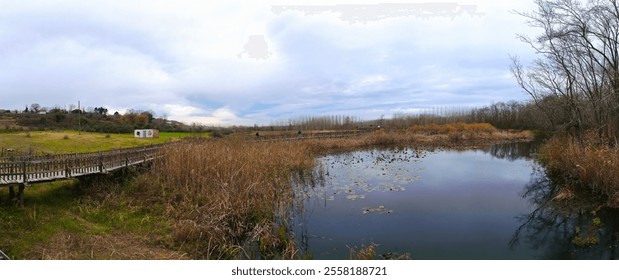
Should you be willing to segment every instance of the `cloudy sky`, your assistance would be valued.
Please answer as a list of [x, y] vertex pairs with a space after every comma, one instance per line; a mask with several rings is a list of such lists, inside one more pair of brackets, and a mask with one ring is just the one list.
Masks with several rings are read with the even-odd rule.
[[0, 0], [0, 109], [21, 109], [33, 103], [48, 107], [67, 107], [80, 101], [84, 107], [107, 107], [113, 112], [127, 109], [152, 110], [157, 115], [190, 123], [195, 122], [208, 125], [265, 124], [306, 115], [347, 115], [370, 119], [442, 106], [465, 107], [486, 105], [492, 102], [526, 99], [509, 72], [509, 55], [518, 55], [526, 61], [534, 55], [527, 46], [516, 39], [516, 33], [535, 34], [513, 10], [528, 11], [534, 8], [532, 0], [504, 1], [478, 0], [450, 2], [445, 1], [389, 2], [398, 4], [384, 4], [374, 1], [296, 1], [102, 0], [39, 0]]

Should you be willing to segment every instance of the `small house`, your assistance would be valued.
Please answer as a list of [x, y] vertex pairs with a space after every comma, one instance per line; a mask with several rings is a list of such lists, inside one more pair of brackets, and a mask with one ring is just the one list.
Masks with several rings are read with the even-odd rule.
[[156, 129], [138, 129], [134, 130], [134, 137], [137, 138], [158, 138], [159, 136], [159, 131]]

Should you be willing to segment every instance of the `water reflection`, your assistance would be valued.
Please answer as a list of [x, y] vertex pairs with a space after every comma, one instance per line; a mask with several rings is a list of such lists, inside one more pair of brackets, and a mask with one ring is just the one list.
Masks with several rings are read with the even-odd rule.
[[432, 151], [409, 148], [375, 149], [331, 155], [319, 159], [316, 168], [310, 172], [299, 171], [295, 174], [296, 186], [295, 212], [289, 224], [295, 225], [294, 231], [300, 249], [314, 259], [348, 259], [350, 248], [357, 248], [362, 245], [377, 244], [377, 256], [409, 256], [414, 259], [616, 259], [619, 236], [619, 210], [601, 207], [593, 196], [573, 195], [560, 191], [561, 181], [549, 179], [531, 156], [540, 144], [523, 142], [495, 145], [486, 149], [461, 151], [445, 150]]
[[[530, 259], [531, 253], [528, 248], [509, 249], [508, 241], [518, 225], [514, 217], [529, 210], [529, 203], [519, 197], [519, 193], [528, 181], [531, 173], [530, 160], [517, 160], [509, 161], [495, 158], [491, 154], [474, 150], [464, 151], [441, 150], [431, 151], [409, 148], [375, 149], [326, 156], [320, 159], [312, 174], [296, 174], [297, 181], [305, 182], [297, 185], [298, 207], [304, 209], [295, 213], [295, 232], [300, 248], [310, 253], [313, 259], [348, 259], [349, 248], [377, 243], [378, 256], [396, 256], [409, 255], [414, 259]], [[312, 176], [321, 178], [314, 182]]]
[[540, 145], [540, 142], [536, 141], [530, 141], [526, 142], [518, 142], [495, 144], [483, 149], [484, 152], [488, 153], [494, 157], [500, 159], [505, 159], [511, 161], [522, 159], [531, 159], [536, 152]]
[[544, 259], [618, 259], [617, 250], [619, 235], [619, 210], [605, 207], [599, 204], [600, 199], [590, 194], [568, 194], [560, 187], [561, 178], [553, 179], [547, 177], [542, 170], [538, 169], [534, 175], [530, 184], [525, 187], [522, 197], [528, 200], [537, 207], [528, 214], [520, 216], [521, 225], [514, 234], [509, 244], [513, 247], [518, 246], [524, 239], [526, 244], [539, 252], [537, 257]]

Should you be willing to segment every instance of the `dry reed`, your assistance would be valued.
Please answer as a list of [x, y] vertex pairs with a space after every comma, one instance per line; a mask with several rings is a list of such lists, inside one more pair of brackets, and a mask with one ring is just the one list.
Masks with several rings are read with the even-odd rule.
[[310, 169], [314, 163], [307, 146], [291, 142], [274, 144], [270, 143], [246, 142], [232, 139], [228, 140], [186, 143], [170, 147], [162, 161], [154, 165], [151, 172], [141, 178], [141, 183], [151, 198], [159, 198], [159, 202], [163, 204], [166, 212], [174, 218], [174, 239], [183, 245], [193, 258], [219, 259], [264, 257], [269, 258], [290, 258], [291, 256], [275, 255], [284, 252], [294, 255], [287, 231], [285, 223], [279, 221], [275, 215], [286, 210], [285, 202], [291, 197], [290, 178], [290, 171], [297, 169]]
[[370, 243], [368, 246], [362, 245], [359, 249], [355, 247], [349, 247], [349, 259], [352, 260], [377, 260], [376, 249], [379, 245], [374, 243]]
[[616, 147], [610, 147], [606, 145], [600, 145], [589, 142], [582, 144], [573, 138], [565, 137], [558, 137], [550, 140], [543, 146], [540, 152], [541, 159], [551, 176], [560, 178], [564, 181], [562, 195], [569, 197], [573, 197], [575, 192], [584, 191], [596, 194], [600, 194], [608, 198], [608, 203], [616, 208], [619, 204], [619, 149]]

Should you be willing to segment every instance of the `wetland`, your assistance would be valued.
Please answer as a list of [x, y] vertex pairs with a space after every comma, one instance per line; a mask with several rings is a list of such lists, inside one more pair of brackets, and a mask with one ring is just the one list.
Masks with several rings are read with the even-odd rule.
[[0, 238], [0, 248], [12, 259], [354, 259], [553, 259], [615, 259], [618, 237], [616, 208], [603, 206], [597, 196], [564, 189], [566, 182], [550, 177], [534, 155], [538, 149], [528, 133], [516, 132], [473, 132], [463, 129], [446, 133], [408, 131], [378, 131], [350, 138], [285, 141], [249, 141], [244, 138], [204, 139], [188, 139], [166, 148], [164, 157], [148, 166], [116, 176], [102, 176], [85, 180], [39, 184], [29, 187], [24, 208], [12, 205], [6, 190], [0, 190], [0, 223], [9, 234]]
[[538, 145], [535, 141], [498, 144], [483, 148], [464, 150], [400, 148], [374, 148], [328, 155], [319, 158], [311, 176], [298, 176], [296, 187], [297, 210], [293, 216], [299, 247], [309, 252], [314, 259], [348, 259], [351, 250], [373, 245], [378, 259], [581, 259], [616, 258], [617, 236], [617, 224], [616, 211], [597, 206], [593, 203], [580, 203], [576, 208], [574, 200], [562, 200], [553, 184], [533, 157]]

